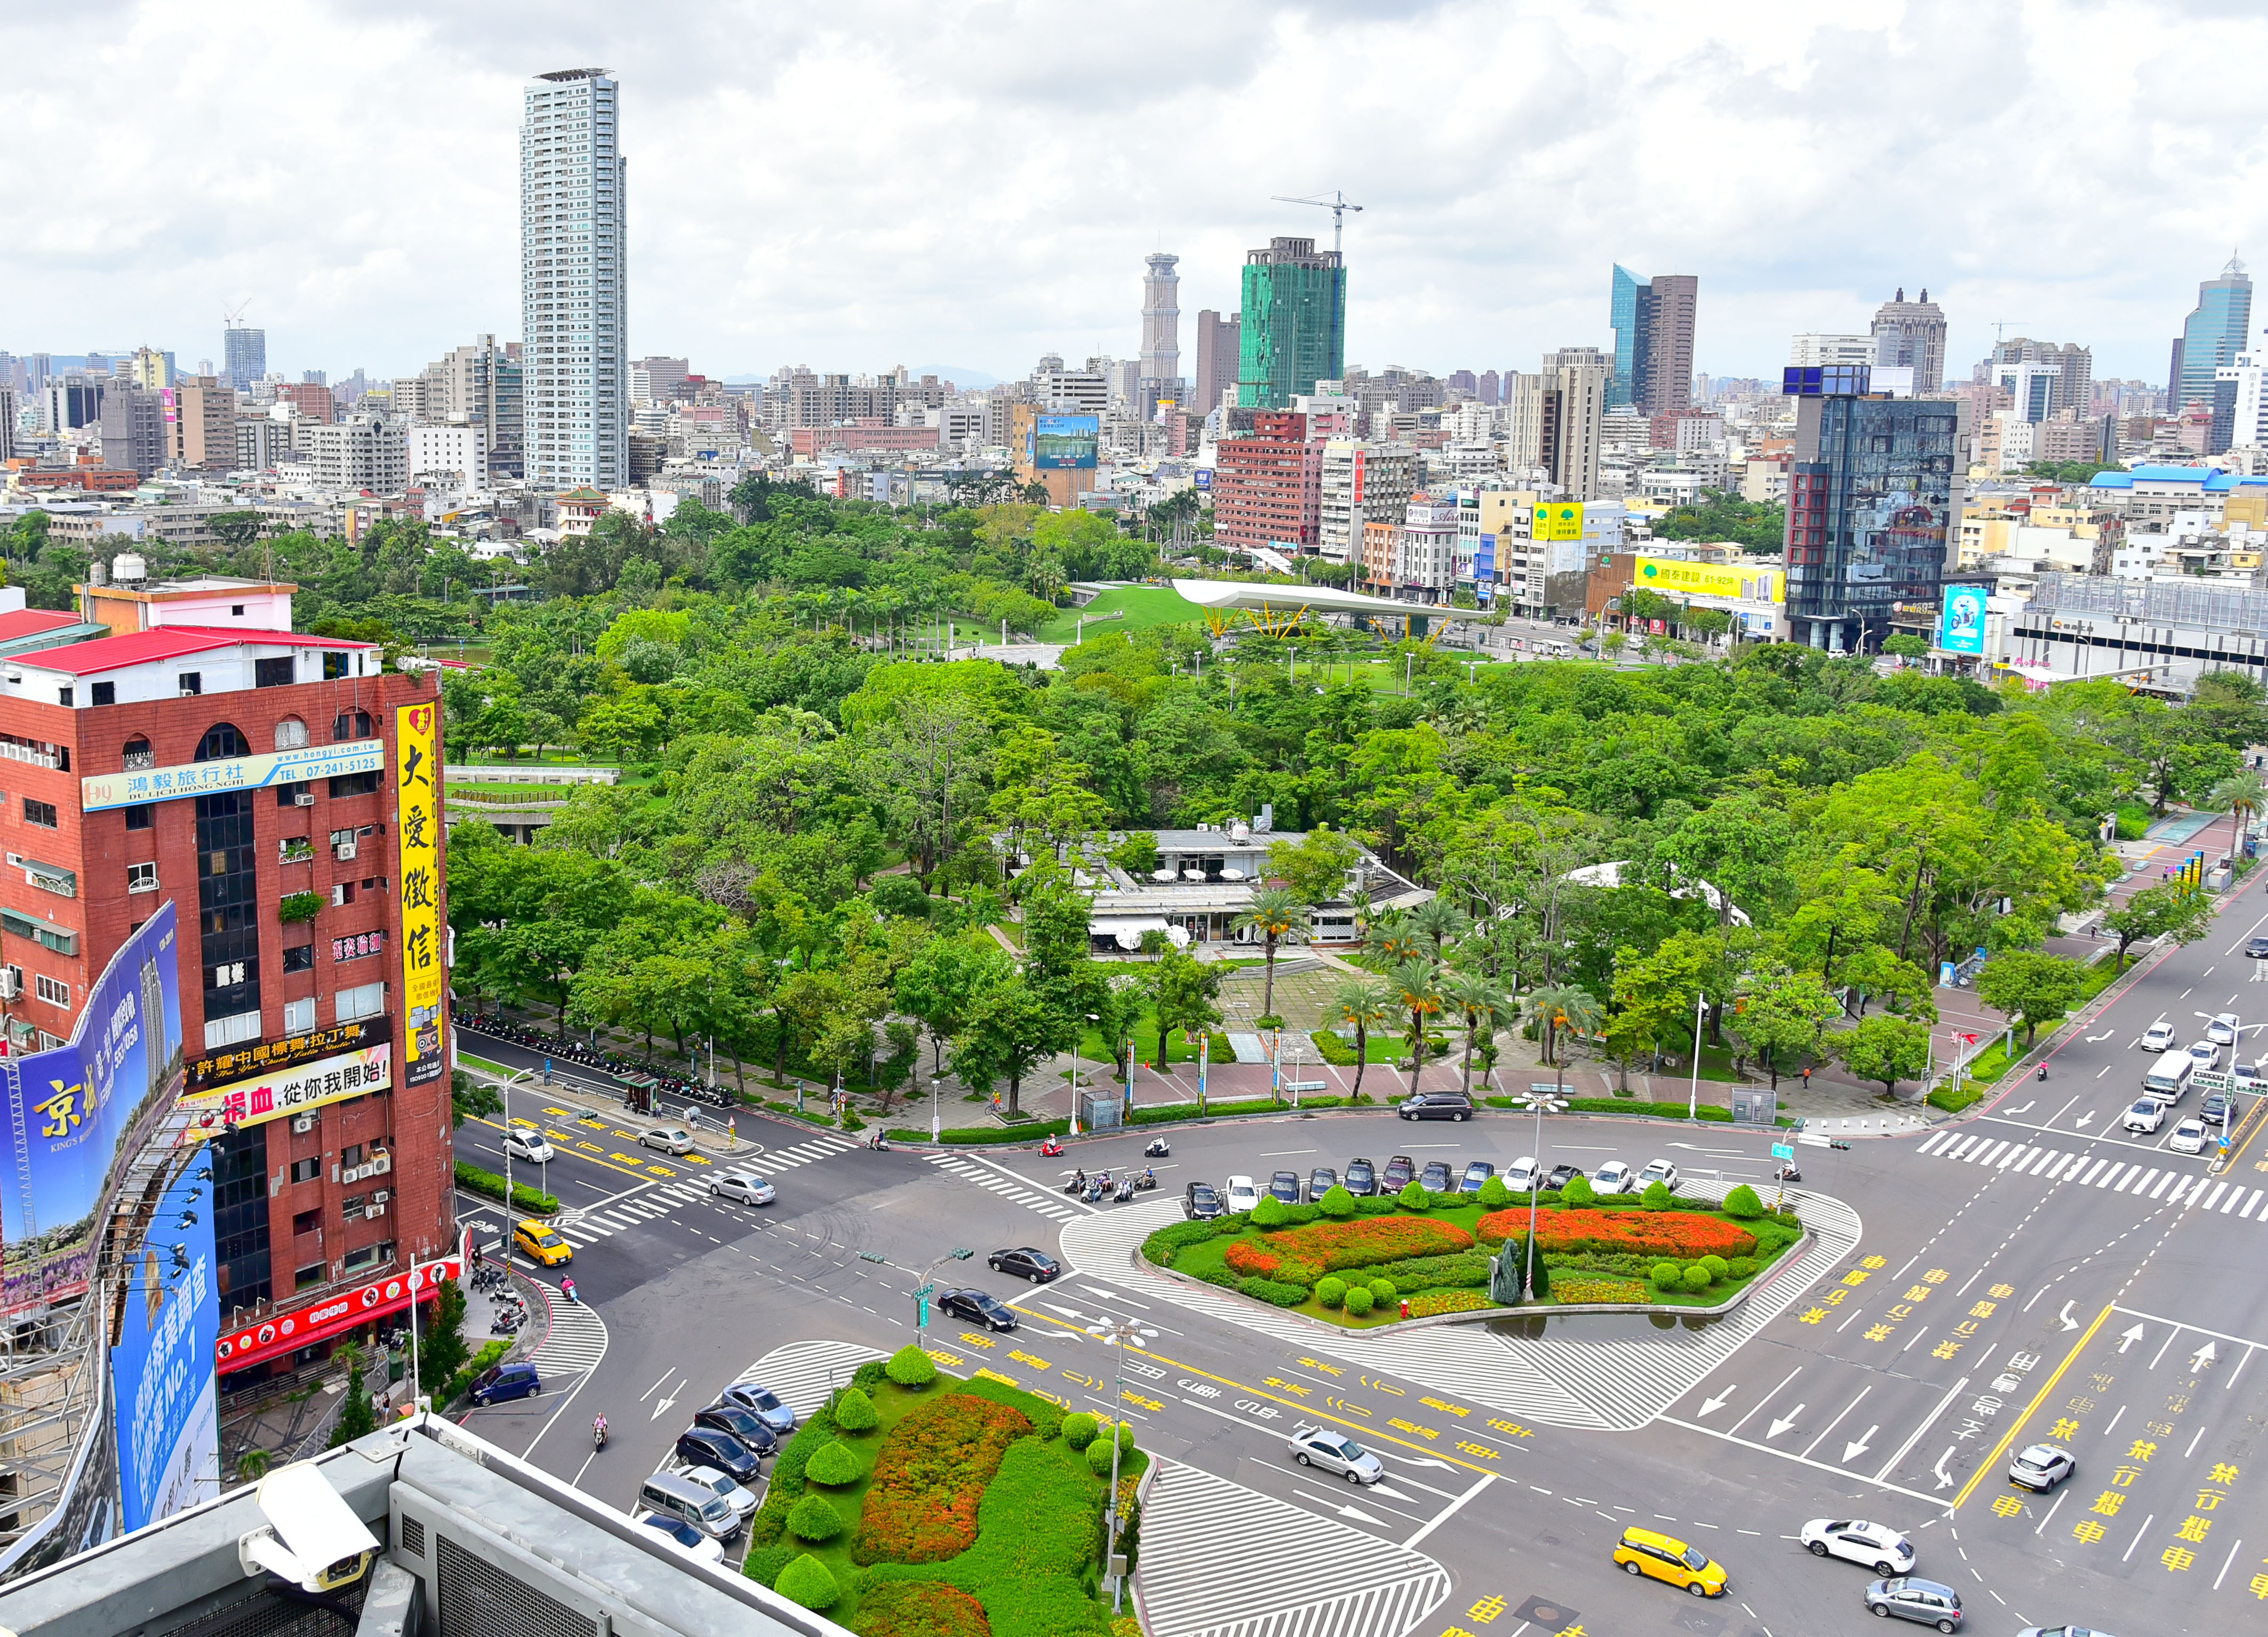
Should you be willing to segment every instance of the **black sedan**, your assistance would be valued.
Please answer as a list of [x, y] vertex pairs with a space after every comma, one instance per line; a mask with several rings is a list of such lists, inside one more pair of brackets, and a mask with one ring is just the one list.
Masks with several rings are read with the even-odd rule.
[[1300, 1204], [1300, 1184], [1295, 1170], [1280, 1170], [1272, 1174], [1267, 1191], [1268, 1194], [1288, 1206]]
[[1307, 1185], [1307, 1198], [1310, 1203], [1319, 1202], [1325, 1193], [1338, 1184], [1338, 1175], [1335, 1168], [1317, 1167], [1312, 1171]]
[[1554, 1166], [1548, 1174], [1543, 1185], [1545, 1191], [1560, 1191], [1575, 1177], [1586, 1176], [1580, 1168], [1570, 1162], [1562, 1162]]
[[2247, 957], [2256, 959], [2268, 958], [2268, 935], [2257, 935], [2249, 939], [2244, 948], [2244, 954]]
[[1421, 1186], [1430, 1192], [1448, 1192], [1453, 1191], [1454, 1184], [1453, 1169], [1448, 1162], [1433, 1161], [1426, 1163], [1418, 1179]]
[[725, 1399], [697, 1412], [694, 1426], [731, 1434], [760, 1456], [768, 1456], [777, 1453], [778, 1440], [775, 1430], [760, 1412]]
[[674, 1452], [692, 1465], [711, 1467], [721, 1471], [744, 1487], [754, 1487], [761, 1479], [761, 1456], [729, 1433], [696, 1426], [679, 1434]]
[[1344, 1184], [1349, 1192], [1358, 1197], [1373, 1196], [1378, 1191], [1376, 1173], [1373, 1161], [1366, 1158], [1358, 1157], [1349, 1162]]
[[1405, 1099], [1399, 1106], [1397, 1111], [1400, 1117], [1406, 1120], [1425, 1119], [1440, 1119], [1461, 1122], [1469, 1119], [1473, 1113], [1473, 1104], [1469, 1097], [1462, 1094], [1446, 1091], [1430, 1091], [1414, 1095]]
[[1060, 1276], [1063, 1268], [1056, 1259], [1038, 1249], [1027, 1246], [997, 1250], [989, 1257], [988, 1265], [994, 1271], [1026, 1279], [1035, 1284], [1044, 1284]]
[[937, 1296], [937, 1306], [943, 1312], [996, 1331], [1012, 1331], [1020, 1326], [1017, 1315], [986, 1292], [976, 1289], [945, 1290]]
[[1210, 1183], [1193, 1181], [1185, 1185], [1182, 1206], [1185, 1220], [1207, 1220], [1222, 1216], [1225, 1207], [1219, 1194]]

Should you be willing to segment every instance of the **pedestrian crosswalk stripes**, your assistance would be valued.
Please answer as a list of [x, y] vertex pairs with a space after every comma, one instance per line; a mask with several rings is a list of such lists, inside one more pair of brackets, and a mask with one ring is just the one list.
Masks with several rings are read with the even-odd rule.
[[931, 1154], [926, 1157], [939, 1169], [1058, 1222], [1071, 1221], [1083, 1214], [1069, 1203], [1049, 1197], [971, 1161], [953, 1154]]
[[[1144, 1508], [1141, 1557], [1135, 1580], [1147, 1628], [1158, 1637], [1402, 1637], [1449, 1594], [1450, 1578], [1436, 1561], [1361, 1528], [1329, 1519], [1176, 1461], [1163, 1460]], [[1222, 1574], [1222, 1542], [1266, 1541], [1266, 1552], [1243, 1558], [1234, 1574]], [[1361, 1496], [1357, 1493], [1347, 1509], [1361, 1515]]]
[[568, 1302], [562, 1295], [547, 1291], [550, 1309], [549, 1331], [545, 1339], [531, 1356], [542, 1377], [594, 1369], [605, 1354], [608, 1343], [608, 1331], [603, 1320], [585, 1304]]
[[2213, 1178], [2201, 1171], [2187, 1171], [2175, 1165], [2106, 1156], [1940, 1130], [1916, 1146], [1919, 1154], [2017, 1172], [2048, 1182], [2102, 1190], [2160, 1204], [2190, 1206], [2248, 1220], [2268, 1222], [2268, 1213], [2260, 1210], [2268, 1190]]
[[806, 1339], [784, 1345], [762, 1355], [736, 1379], [742, 1383], [759, 1383], [770, 1389], [802, 1419], [826, 1403], [829, 1390], [847, 1385], [860, 1364], [887, 1355], [863, 1344], [829, 1339]]
[[857, 1149], [859, 1145], [847, 1138], [828, 1134], [820, 1134], [777, 1147], [766, 1147], [738, 1161], [755, 1170], [792, 1169]]

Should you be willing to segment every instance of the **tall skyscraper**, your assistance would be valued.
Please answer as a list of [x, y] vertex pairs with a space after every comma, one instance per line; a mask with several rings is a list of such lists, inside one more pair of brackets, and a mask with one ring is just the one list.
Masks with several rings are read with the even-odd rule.
[[224, 377], [234, 390], [245, 391], [267, 373], [264, 330], [231, 323], [224, 328]]
[[1879, 306], [1872, 326], [1876, 354], [1874, 364], [1886, 368], [1911, 367], [1915, 394], [1936, 393], [1943, 387], [1947, 321], [1939, 306], [1930, 300], [1926, 288], [1921, 290], [1918, 301], [1907, 303], [1901, 285], [1892, 300]]
[[1606, 390], [1611, 365], [1596, 347], [1572, 347], [1545, 354], [1538, 374], [1513, 373], [1510, 379], [1507, 459], [1515, 468], [1540, 468], [1561, 492], [1557, 498], [1586, 501], [1597, 497]]
[[1609, 408], [1638, 406], [1648, 370], [1647, 345], [1650, 336], [1653, 302], [1650, 284], [1618, 264], [1614, 266], [1610, 291], [1610, 325], [1616, 336], [1615, 357], [1609, 384], [1608, 400]]
[[[2010, 391], [2012, 404], [2036, 424], [2075, 408], [2082, 416], [2088, 411], [2092, 395], [2091, 350], [2073, 343], [2056, 344], [2016, 336], [1997, 343], [1984, 369], [1984, 378]], [[2043, 398], [2040, 383], [2043, 375], [2048, 383]]]
[[1318, 252], [1313, 239], [1278, 237], [1265, 248], [1250, 251], [1243, 269], [1237, 398], [1239, 408], [1286, 409], [1294, 396], [1314, 393], [1316, 381], [1343, 379], [1344, 365], [1345, 271], [1340, 252]]
[[1636, 406], [1650, 415], [1674, 414], [1690, 407], [1692, 392], [1694, 336], [1697, 313], [1697, 277], [1668, 274], [1643, 281], [1618, 264], [1614, 267], [1610, 290], [1610, 323], [1616, 334], [1615, 355], [1608, 382], [1608, 407]]
[[601, 69], [571, 69], [542, 75], [525, 89], [521, 182], [526, 476], [533, 487], [556, 491], [579, 487], [617, 488], [628, 482], [628, 355], [626, 343], [626, 161], [619, 151], [618, 84]]
[[1225, 321], [1217, 311], [1207, 309], [1197, 313], [1195, 350], [1195, 371], [1191, 385], [1191, 408], [1197, 415], [1208, 415], [1219, 404], [1224, 390], [1237, 380], [1241, 355], [1241, 313], [1231, 313]]
[[1179, 372], [1177, 255], [1159, 252], [1146, 257], [1147, 272], [1144, 280], [1143, 336], [1138, 391], [1139, 408], [1146, 419], [1160, 399], [1179, 400], [1181, 390]]
[[2214, 413], [2207, 453], [2223, 453], [2229, 447], [2234, 419], [2236, 382], [2219, 380], [2218, 372], [2222, 365], [2234, 365], [2238, 353], [2244, 350], [2250, 317], [2251, 285], [2244, 263], [2233, 254], [2218, 278], [2200, 283], [2198, 304], [2173, 343], [2169, 378], [2168, 410], [2177, 415], [2193, 403], [2205, 403]]

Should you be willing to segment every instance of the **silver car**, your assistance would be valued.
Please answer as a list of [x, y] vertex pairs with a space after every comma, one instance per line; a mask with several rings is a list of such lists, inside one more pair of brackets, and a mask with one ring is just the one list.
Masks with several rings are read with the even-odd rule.
[[676, 1157], [691, 1153], [694, 1146], [690, 1133], [683, 1128], [658, 1126], [644, 1130], [637, 1139], [640, 1145]]
[[2221, 1059], [2221, 1047], [2209, 1040], [2192, 1042], [2186, 1050], [2200, 1070], [2211, 1071], [2218, 1068]]
[[1879, 1576], [1892, 1576], [1910, 1572], [1916, 1560], [1912, 1545], [1896, 1529], [1863, 1520], [1820, 1520], [1806, 1523], [1799, 1538], [1815, 1556], [1841, 1558], [1871, 1567]]
[[2213, 1016], [2207, 1021], [2205, 1038], [2215, 1044], [2233, 1047], [2237, 1043], [2241, 1024], [2236, 1014], [2224, 1013]]
[[2046, 1443], [2037, 1443], [2023, 1449], [2013, 1458], [2007, 1475], [2011, 1482], [2036, 1493], [2045, 1493], [2075, 1471], [2075, 1463], [2069, 1450]]
[[1338, 1429], [1297, 1424], [1287, 1444], [1298, 1464], [1322, 1469], [1357, 1485], [1378, 1483], [1384, 1476], [1381, 1460]]
[[2161, 1052], [2170, 1050], [2176, 1042], [2177, 1036], [2174, 1025], [2168, 1021], [2161, 1020], [2153, 1023], [2140, 1038], [2139, 1044], [2143, 1051]]
[[516, 1129], [506, 1132], [502, 1140], [502, 1147], [514, 1159], [526, 1163], [547, 1164], [556, 1157], [555, 1151], [548, 1140], [539, 1132], [526, 1132]]
[[753, 1206], [762, 1206], [773, 1203], [777, 1196], [772, 1184], [759, 1176], [750, 1173], [732, 1172], [711, 1176], [710, 1191], [712, 1197], [722, 1198]]
[[724, 1500], [743, 1523], [752, 1515], [758, 1503], [753, 1493], [718, 1470], [705, 1466], [696, 1466], [686, 1469], [679, 1475]]
[[1960, 1628], [1964, 1617], [1958, 1592], [1940, 1582], [1908, 1576], [1872, 1582], [1867, 1589], [1864, 1599], [1870, 1612], [1879, 1617], [1893, 1616], [1935, 1626], [1940, 1633], [1952, 1633]]
[[1662, 1182], [1674, 1194], [1679, 1186], [1679, 1173], [1675, 1164], [1665, 1159], [1657, 1159], [1651, 1161], [1639, 1174], [1636, 1180], [1636, 1191], [1642, 1192], [1655, 1182]]

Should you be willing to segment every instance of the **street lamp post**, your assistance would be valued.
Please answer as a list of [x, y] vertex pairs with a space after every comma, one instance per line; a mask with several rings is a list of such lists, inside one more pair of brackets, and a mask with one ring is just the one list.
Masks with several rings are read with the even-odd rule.
[[1566, 1109], [1565, 1100], [1556, 1095], [1531, 1092], [1523, 1101], [1523, 1107], [1535, 1116], [1535, 1169], [1531, 1171], [1531, 1207], [1522, 1293], [1532, 1292], [1535, 1261], [1535, 1238], [1542, 1170], [1541, 1119], [1545, 1112], [1558, 1113]]
[[1117, 1550], [1120, 1529], [1119, 1492], [1119, 1469], [1123, 1445], [1118, 1435], [1119, 1421], [1116, 1406], [1123, 1402], [1123, 1364], [1126, 1346], [1146, 1348], [1147, 1341], [1156, 1338], [1159, 1332], [1130, 1318], [1120, 1318], [1086, 1327], [1086, 1333], [1117, 1350], [1114, 1382], [1114, 1411], [1108, 1434], [1112, 1438], [1112, 1457], [1105, 1547], [1106, 1568], [1113, 1582], [1115, 1611], [1123, 1607], [1123, 1574], [1115, 1567], [1121, 1557]]
[[939, 1079], [933, 1075], [932, 1079], [932, 1142], [939, 1141], [940, 1118], [939, 1105]]
[[1697, 1120], [1697, 1086], [1702, 1024], [1708, 1007], [1705, 996], [1697, 992], [1697, 1006], [1691, 1076], [1689, 1097], [1689, 1119]]

